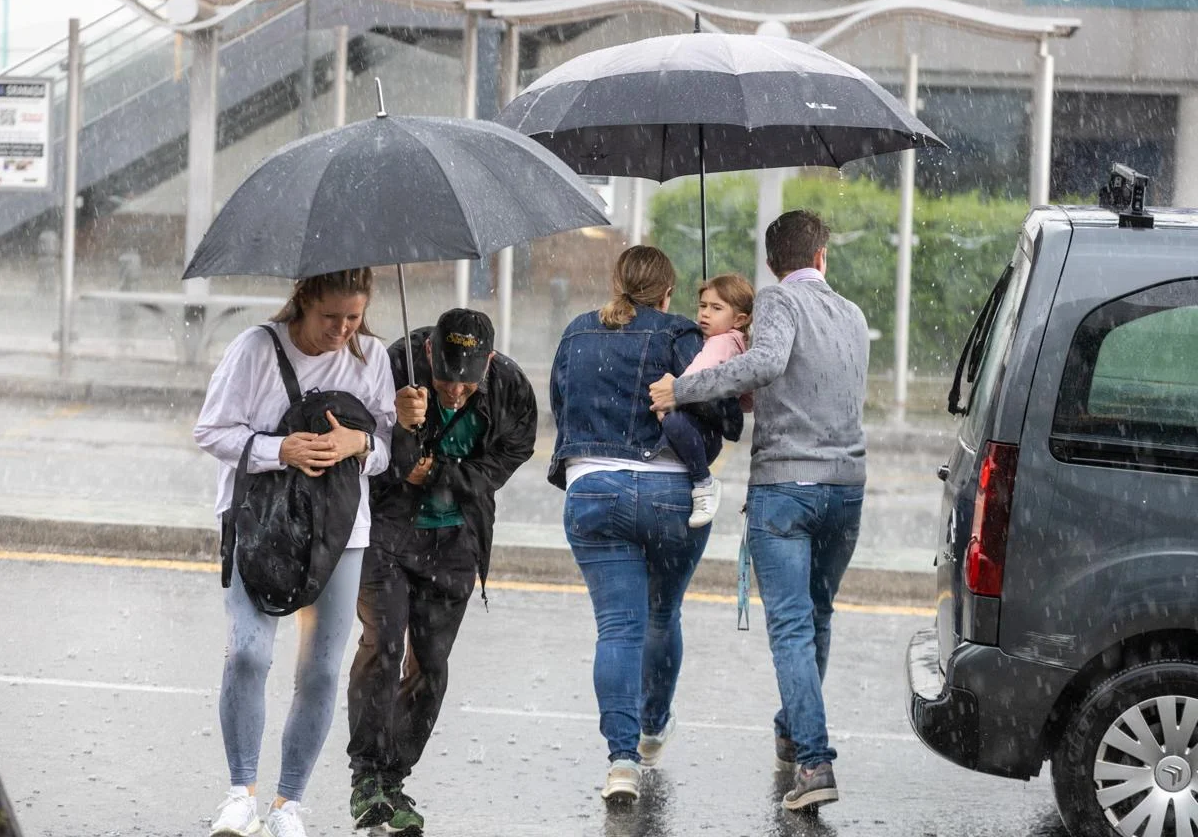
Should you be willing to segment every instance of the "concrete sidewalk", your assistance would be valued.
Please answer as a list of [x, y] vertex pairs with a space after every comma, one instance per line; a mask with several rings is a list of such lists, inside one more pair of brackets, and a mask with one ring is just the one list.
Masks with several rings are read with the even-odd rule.
[[[55, 314], [47, 300], [25, 298], [24, 316], [0, 337], [0, 401], [9, 417], [0, 438], [0, 548], [216, 559], [217, 529], [212, 511], [215, 465], [192, 444], [190, 431], [224, 341], [255, 320], [227, 324], [218, 332], [206, 361], [193, 367], [177, 363], [174, 344], [157, 320], [139, 320], [113, 337], [114, 311], [80, 311], [70, 361], [60, 367], [51, 333]], [[860, 542], [841, 594], [847, 600], [930, 605], [935, 595], [932, 561], [937, 543], [940, 488], [933, 472], [951, 448], [955, 427], [946, 419], [924, 414], [899, 427], [878, 418], [867, 425], [870, 473]], [[563, 494], [544, 480], [553, 442], [552, 418], [547, 412], [549, 363], [543, 314], [525, 310], [520, 317], [528, 320], [512, 350], [537, 390], [543, 417], [535, 455], [499, 494], [493, 572], [496, 577], [580, 582], [560, 525]], [[725, 497], [695, 583], [697, 589], [735, 592], [735, 563], [742, 523], [738, 513], [748, 483], [748, 427], [745, 442], [727, 447], [714, 469], [725, 484]], [[423, 306], [432, 309], [447, 301], [425, 300]]]

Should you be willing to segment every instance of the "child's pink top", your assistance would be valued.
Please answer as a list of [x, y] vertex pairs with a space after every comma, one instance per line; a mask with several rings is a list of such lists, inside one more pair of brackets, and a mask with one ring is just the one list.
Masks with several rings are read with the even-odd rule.
[[[745, 352], [746, 348], [745, 338], [741, 332], [735, 329], [725, 333], [706, 338], [702, 349], [685, 370], [684, 375], [715, 367], [732, 358]], [[753, 412], [753, 393], [743, 393], [739, 398], [742, 411], [746, 413]]]

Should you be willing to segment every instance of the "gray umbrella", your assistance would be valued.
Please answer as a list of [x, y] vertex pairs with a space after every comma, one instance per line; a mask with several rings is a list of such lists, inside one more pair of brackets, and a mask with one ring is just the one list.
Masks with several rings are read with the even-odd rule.
[[525, 136], [490, 122], [447, 118], [387, 117], [381, 107], [378, 117], [304, 138], [285, 146], [262, 163], [228, 199], [202, 239], [182, 278], [250, 274], [300, 278], [348, 268], [396, 263], [399, 269], [404, 332], [409, 332], [402, 263], [484, 257], [513, 244], [565, 230], [609, 224], [598, 195], [555, 156]]
[[[662, 182], [682, 175], [785, 166], [838, 166], [855, 159], [912, 148], [944, 147], [944, 143], [896, 99], [860, 70], [804, 43], [790, 39], [751, 35], [696, 33], [647, 39], [583, 54], [546, 73], [506, 106], [496, 120], [540, 141], [580, 174], [642, 177]], [[706, 223], [704, 206], [704, 271], [706, 276]]]

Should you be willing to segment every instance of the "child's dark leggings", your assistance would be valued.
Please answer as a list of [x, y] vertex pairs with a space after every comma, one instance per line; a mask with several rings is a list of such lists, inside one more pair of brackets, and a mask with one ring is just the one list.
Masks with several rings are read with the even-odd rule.
[[722, 439], [718, 430], [712, 429], [693, 415], [680, 409], [667, 414], [662, 422], [663, 432], [672, 449], [687, 469], [692, 483], [704, 482], [712, 477], [708, 466], [720, 453], [722, 446]]

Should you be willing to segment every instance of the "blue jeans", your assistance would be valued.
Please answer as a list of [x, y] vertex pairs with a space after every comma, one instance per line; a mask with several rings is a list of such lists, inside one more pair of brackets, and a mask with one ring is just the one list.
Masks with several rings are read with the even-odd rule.
[[691, 509], [691, 484], [688, 475], [615, 471], [589, 474], [574, 481], [567, 491], [564, 513], [566, 535], [590, 593], [597, 626], [593, 678], [600, 714], [600, 730], [608, 742], [609, 758], [640, 761], [637, 749], [640, 733], [659, 734], [666, 726], [682, 660], [681, 601], [707, 541], [711, 526], [691, 530], [687, 524]]
[[749, 547], [765, 612], [767, 629], [782, 705], [774, 720], [776, 736], [794, 741], [798, 763], [807, 767], [834, 760], [837, 752], [829, 745], [821, 684], [827, 669], [833, 601], [856, 544], [865, 487], [822, 484], [803, 487], [794, 483], [750, 486], [748, 493]]

